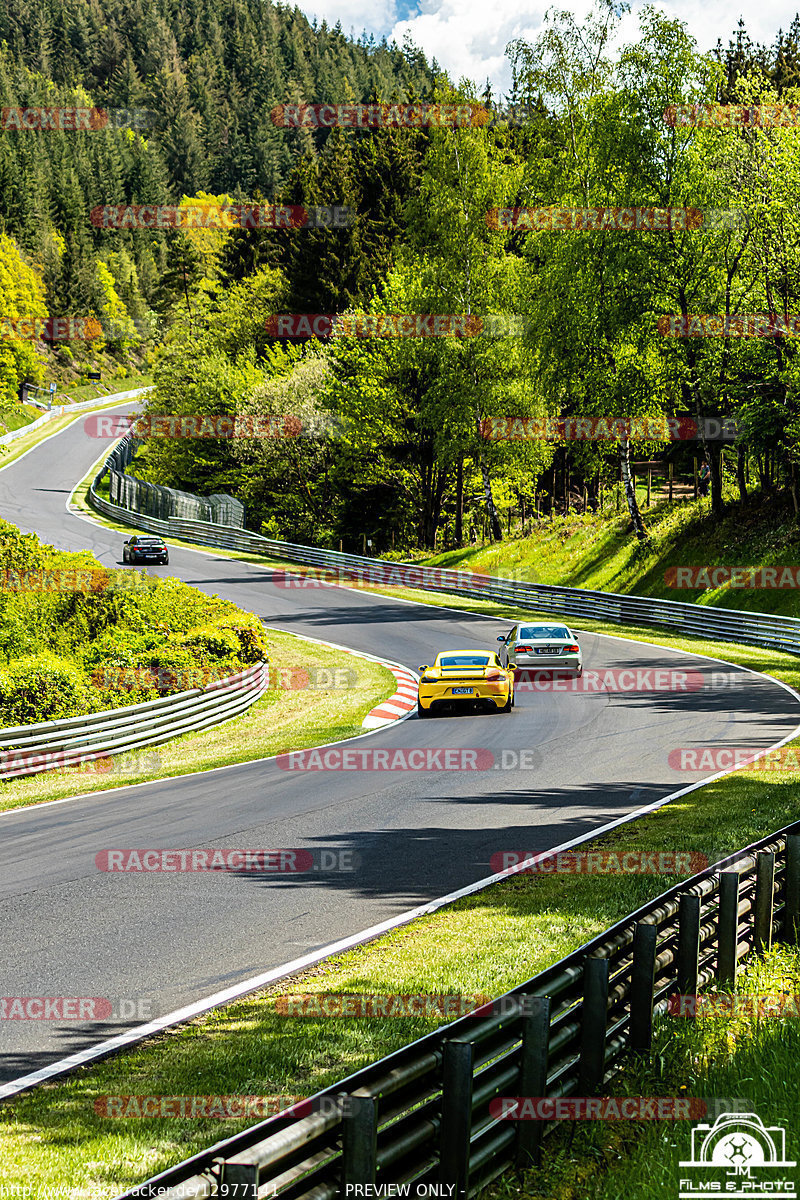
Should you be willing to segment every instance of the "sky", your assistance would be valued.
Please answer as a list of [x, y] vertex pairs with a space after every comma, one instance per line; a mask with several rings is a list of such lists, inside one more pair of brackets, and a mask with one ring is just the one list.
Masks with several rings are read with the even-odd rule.
[[[504, 49], [513, 38], [534, 39], [541, 30], [547, 8], [568, 9], [580, 16], [588, 6], [563, 0], [554, 5], [540, 0], [416, 0], [374, 0], [368, 5], [362, 0], [299, 0], [299, 6], [307, 15], [334, 24], [340, 20], [345, 33], [359, 35], [364, 29], [378, 38], [384, 35], [401, 45], [407, 32], [431, 61], [434, 57], [456, 83], [464, 77], [474, 80], [481, 89], [488, 78], [495, 96], [506, 95], [510, 82], [510, 69]], [[726, 47], [742, 14], [751, 40], [771, 46], [779, 28], [787, 29], [795, 13], [795, 6], [774, 0], [760, 0], [759, 5], [748, 4], [749, 12], [724, 0], [680, 0], [676, 3], [660, 3], [655, 6], [684, 23], [702, 51], [712, 50], [720, 38]], [[639, 32], [636, 14], [645, 6], [635, 0], [620, 29], [623, 41], [635, 41]]]

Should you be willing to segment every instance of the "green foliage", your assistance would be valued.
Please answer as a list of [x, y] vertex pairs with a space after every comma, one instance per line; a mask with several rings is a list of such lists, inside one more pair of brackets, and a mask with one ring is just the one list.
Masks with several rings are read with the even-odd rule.
[[235, 639], [237, 644], [234, 651], [241, 663], [250, 665], [268, 659], [267, 641], [263, 625], [254, 615], [243, 613], [235, 617], [233, 616], [222, 618], [217, 624], [217, 629], [224, 634], [231, 634]]
[[70, 717], [88, 711], [90, 696], [82, 672], [71, 662], [43, 653], [18, 659], [0, 671], [0, 723], [4, 726], [16, 726], [38, 721]]
[[165, 695], [176, 693], [206, 686], [217, 674], [209, 670], [209, 666], [201, 654], [196, 653], [202, 647], [177, 644], [166, 644], [138, 655], [134, 666], [140, 672], [150, 673], [157, 694]]
[[[133, 8], [123, 0], [112, 0], [101, 9], [79, 0], [66, 11], [54, 0], [0, 13], [0, 107], [49, 106], [147, 110], [142, 128], [112, 122], [92, 131], [4, 132], [0, 143], [0, 208], [4, 241], [0, 246], [0, 293], [7, 293], [6, 266], [20, 279], [19, 252], [37, 264], [37, 283], [52, 313], [144, 318], [150, 309], [179, 310], [186, 305], [186, 285], [204, 273], [196, 238], [166, 230], [130, 233], [91, 227], [90, 211], [98, 205], [171, 204], [201, 194], [278, 202], [299, 159], [323, 160], [321, 194], [339, 188], [338, 174], [327, 146], [330, 132], [276, 126], [270, 115], [276, 106], [293, 100], [345, 102], [418, 95], [431, 90], [436, 73], [418, 50], [348, 39], [339, 28], [313, 27], [300, 11], [262, 0], [197, 0], [189, 14], [164, 0]], [[253, 264], [246, 235], [230, 251], [247, 274]], [[5, 355], [0, 355], [0, 391], [12, 392], [5, 382]], [[212, 256], [227, 250], [225, 238]], [[358, 266], [357, 246], [349, 262]], [[19, 349], [24, 358], [33, 347]]]
[[[89, 552], [63, 553], [40, 543], [36, 535], [24, 535], [9, 523], [0, 521], [0, 566], [6, 586], [0, 592], [0, 725], [21, 724], [128, 705], [207, 684], [268, 657], [263, 627], [256, 617], [217, 597], [209, 597], [173, 577], [153, 579], [142, 572], [103, 571]], [[75, 590], [78, 569], [84, 572], [82, 590]], [[121, 584], [135, 581], [145, 587], [121, 588]]]
[[229, 662], [238, 653], [240, 642], [232, 630], [213, 625], [208, 625], [189, 632], [181, 637], [180, 645], [188, 650], [201, 661], [210, 663]]

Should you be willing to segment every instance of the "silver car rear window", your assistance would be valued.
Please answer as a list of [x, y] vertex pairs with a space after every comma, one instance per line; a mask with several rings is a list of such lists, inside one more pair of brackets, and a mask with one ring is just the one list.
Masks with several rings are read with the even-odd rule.
[[571, 639], [572, 636], [565, 626], [532, 626], [530, 627], [520, 627], [517, 640], [555, 639], [566, 640]]

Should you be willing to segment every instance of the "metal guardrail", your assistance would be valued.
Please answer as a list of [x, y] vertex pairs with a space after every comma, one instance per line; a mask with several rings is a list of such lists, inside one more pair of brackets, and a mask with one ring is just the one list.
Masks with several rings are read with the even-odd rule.
[[213, 726], [241, 714], [263, 695], [269, 684], [268, 662], [261, 662], [202, 688], [189, 690], [156, 700], [91, 714], [15, 727], [0, 728], [0, 780], [6, 781], [17, 777], [75, 765], [83, 761], [102, 758], [162, 743], [178, 735]]
[[116, 469], [115, 449], [89, 488], [90, 503], [99, 511], [116, 520], [152, 532], [202, 544], [270, 556], [334, 572], [334, 578], [344, 582], [348, 579], [387, 586], [392, 584], [493, 601], [569, 617], [666, 628], [691, 636], [765, 647], [800, 655], [800, 619], [795, 618], [599, 591], [505, 580], [466, 571], [387, 561], [269, 539], [247, 530], [176, 518], [162, 520], [131, 512], [99, 496], [94, 488], [107, 471]]
[[[137, 396], [150, 388], [142, 388], [81, 402], [52, 406], [42, 416], [16, 430], [10, 431], [0, 436], [0, 445], [8, 444], [62, 415], [91, 408], [98, 408], [109, 406], [117, 401]], [[43, 407], [34, 401], [28, 401], [36, 407]]]
[[[537, 1162], [542, 1139], [557, 1122], [507, 1122], [491, 1114], [490, 1101], [502, 1095], [550, 1097], [599, 1094], [632, 1050], [648, 1050], [655, 1022], [673, 993], [695, 994], [714, 979], [722, 987], [734, 985], [740, 958], [777, 940], [800, 944], [800, 822], [749, 846], [736, 857], [737, 871], [713, 867], [667, 891], [556, 964], [497, 999], [493, 1016], [465, 1017], [439, 1029], [311, 1097], [313, 1114], [300, 1118], [275, 1116], [202, 1152], [125, 1193], [123, 1200], [184, 1200], [226, 1196], [249, 1200], [268, 1195], [288, 1200], [335, 1200], [350, 1185], [455, 1183], [458, 1199], [474, 1195], [508, 1168]], [[800, 620], [618, 594], [506, 581], [470, 573], [384, 561], [268, 539], [248, 531], [177, 519], [163, 521], [133, 514], [97, 495], [95, 485], [115, 463], [109, 460], [89, 490], [95, 508], [123, 523], [202, 544], [263, 554], [335, 572], [334, 579], [401, 585], [497, 601], [573, 617], [667, 627], [691, 635], [800, 652]]]
[[666, 891], [577, 950], [495, 1001], [493, 1016], [465, 1015], [311, 1097], [312, 1114], [300, 1118], [275, 1116], [219, 1143], [123, 1194], [126, 1200], [171, 1200], [223, 1196], [249, 1200], [268, 1195], [287, 1200], [330, 1200], [347, 1194], [347, 1185], [381, 1184], [412, 1185], [438, 1183], [455, 1184], [454, 1197], [471, 1197], [509, 1167], [529, 1166], [539, 1160], [542, 1139], [558, 1122], [506, 1121], [490, 1112], [491, 1100], [503, 1096], [561, 1097], [602, 1095], [630, 1052], [650, 1050], [654, 1024], [674, 994], [694, 996], [712, 981], [724, 989], [735, 985], [740, 959], [777, 941], [800, 945], [800, 822], [796, 822]]

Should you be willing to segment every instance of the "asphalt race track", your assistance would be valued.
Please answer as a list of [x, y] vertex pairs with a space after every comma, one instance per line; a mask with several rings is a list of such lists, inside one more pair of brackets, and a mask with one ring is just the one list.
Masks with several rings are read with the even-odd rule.
[[[432, 748], [491, 751], [495, 764], [487, 769], [286, 771], [269, 760], [0, 815], [0, 996], [63, 996], [150, 1000], [156, 1017], [488, 875], [492, 854], [507, 849], [536, 851], [551, 848], [695, 781], [699, 775], [671, 769], [667, 755], [678, 746], [767, 746], [788, 735], [800, 720], [800, 703], [770, 681], [702, 659], [587, 633], [582, 635], [585, 669], [654, 668], [703, 673], [702, 690], [584, 694], [520, 691], [511, 715], [465, 715], [420, 722], [416, 717], [357, 742], [358, 749]], [[443, 647], [493, 646], [503, 623], [338, 587], [292, 589], [276, 585], [269, 569], [172, 547], [169, 567], [150, 567], [255, 611], [277, 627], [376, 654], [416, 669]], [[102, 451], [102, 443], [85, 435], [83, 418], [0, 472], [0, 516], [64, 549], [90, 548], [106, 567], [121, 563], [121, 535], [67, 513], [65, 504], [74, 486]], [[139, 874], [99, 872], [94, 862], [97, 852], [114, 847], [294, 847], [355, 852], [361, 861], [357, 871], [284, 875], [220, 872]], [[8, 1081], [140, 1022], [135, 1019], [85, 1024], [4, 1020], [0, 1080]], [[711, 687], [713, 673], [726, 673], [728, 687]], [[526, 750], [526, 765], [502, 766], [513, 758]]]

